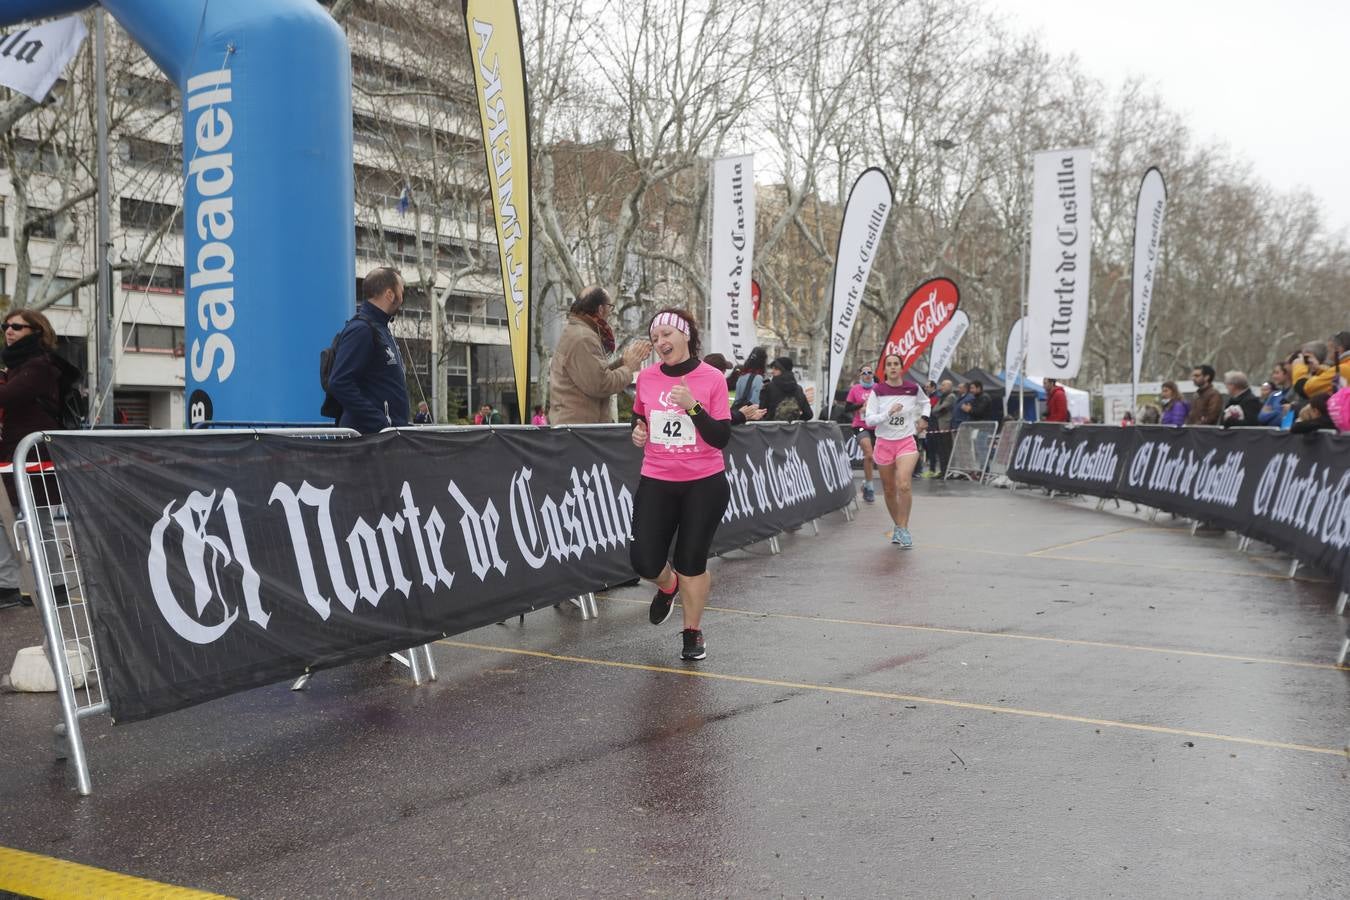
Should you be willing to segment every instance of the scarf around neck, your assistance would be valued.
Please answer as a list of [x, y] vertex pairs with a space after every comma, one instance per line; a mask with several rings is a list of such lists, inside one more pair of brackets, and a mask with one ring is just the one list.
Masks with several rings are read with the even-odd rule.
[[29, 334], [11, 345], [4, 347], [0, 352], [0, 359], [7, 369], [11, 369], [34, 357], [46, 352], [41, 345], [37, 335]]
[[598, 334], [604, 351], [608, 354], [612, 354], [616, 346], [616, 340], [612, 329], [604, 319], [592, 314], [577, 312], [576, 316], [591, 327]]

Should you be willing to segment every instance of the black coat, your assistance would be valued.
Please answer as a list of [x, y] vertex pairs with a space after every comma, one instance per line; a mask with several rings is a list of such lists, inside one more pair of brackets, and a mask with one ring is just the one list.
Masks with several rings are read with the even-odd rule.
[[[1260, 424], [1259, 417], [1262, 407], [1262, 401], [1248, 388], [1235, 397], [1230, 397], [1225, 405], [1221, 421], [1224, 427], [1237, 426], [1256, 426]], [[1236, 419], [1230, 419], [1228, 410], [1235, 407], [1241, 410], [1241, 417]]]
[[759, 405], [767, 411], [765, 419], [775, 419], [778, 406], [782, 401], [790, 397], [795, 398], [801, 412], [800, 419], [812, 419], [812, 412], [804, 392], [790, 372], [780, 372], [780, 374], [767, 381], [761, 390]]
[[[20, 347], [20, 341], [3, 353], [9, 367], [0, 375], [0, 460], [10, 461], [17, 446], [23, 438], [35, 432], [60, 429], [58, 414], [63, 367], [70, 366], [51, 353], [41, 349], [33, 336], [23, 339], [34, 343]], [[33, 480], [35, 498], [40, 506], [59, 502], [54, 478], [44, 476]], [[18, 498], [12, 476], [6, 474], [3, 479], [12, 506], [18, 510]], [[37, 459], [46, 459], [45, 450], [37, 447]]]
[[992, 399], [987, 393], [981, 392], [979, 395], [972, 393], [967, 397], [958, 401], [958, 406], [969, 403], [971, 407], [970, 412], [966, 414], [966, 421], [986, 421], [994, 419], [994, 405]]

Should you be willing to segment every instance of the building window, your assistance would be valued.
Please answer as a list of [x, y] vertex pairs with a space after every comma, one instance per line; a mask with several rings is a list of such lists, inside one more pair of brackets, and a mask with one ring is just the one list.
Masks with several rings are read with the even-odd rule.
[[[71, 287], [69, 291], [55, 301], [54, 306], [71, 308], [79, 306], [79, 287]], [[74, 285], [78, 279], [69, 277], [55, 276], [52, 280], [52, 285], [48, 288], [48, 293], [62, 289], [69, 285]], [[45, 276], [37, 272], [31, 272], [30, 277], [30, 302], [40, 299], [34, 296], [34, 292], [41, 286]], [[6, 293], [2, 279], [0, 279], [0, 294]]]
[[0, 296], [7, 297], [9, 293], [7, 287], [7, 269], [3, 267], [0, 267]]
[[[0, 237], [8, 237], [9, 233], [9, 229], [6, 216], [6, 199], [0, 196]], [[4, 293], [1, 289], [0, 293]]]
[[127, 270], [122, 273], [121, 284], [123, 289], [165, 293], [183, 293], [185, 285], [183, 266], [159, 265], [138, 270]]
[[[57, 276], [52, 279], [52, 290], [61, 290], [67, 286], [71, 286], [68, 292], [55, 301], [54, 305], [58, 307], [79, 307], [79, 288], [73, 286], [78, 280], [74, 278]], [[34, 275], [35, 280], [42, 277]]]
[[128, 352], [136, 352], [178, 355], [182, 355], [184, 344], [184, 328], [180, 327], [139, 323], [124, 323], [122, 328], [123, 346]]
[[130, 393], [118, 391], [114, 395], [113, 399], [114, 409], [114, 419], [121, 424], [150, 427], [150, 417], [151, 397], [149, 393]]
[[126, 197], [121, 197], [120, 202], [120, 220], [123, 227], [144, 229], [148, 231], [156, 231], [172, 218], [170, 229], [174, 234], [183, 234], [183, 214], [180, 208], [166, 204]]
[[175, 109], [178, 102], [178, 92], [170, 82], [163, 78], [158, 78], [130, 75], [118, 85], [117, 89], [119, 94], [136, 106], [143, 108], [157, 108], [167, 111]]
[[[26, 233], [31, 237], [52, 240], [57, 239], [59, 227], [67, 217], [63, 216], [46, 215], [50, 210], [30, 205], [29, 210], [31, 217], [46, 216], [37, 221], [30, 220], [25, 226]], [[73, 240], [78, 238], [77, 229], [71, 220], [68, 239]]]
[[122, 153], [124, 161], [131, 165], [177, 172], [182, 169], [182, 148], [180, 143], [169, 144], [134, 137], [123, 140]]
[[34, 172], [55, 176], [62, 174], [72, 168], [66, 163], [76, 155], [69, 148], [64, 154], [50, 143], [36, 141], [25, 138], [13, 138], [13, 149], [21, 171]]

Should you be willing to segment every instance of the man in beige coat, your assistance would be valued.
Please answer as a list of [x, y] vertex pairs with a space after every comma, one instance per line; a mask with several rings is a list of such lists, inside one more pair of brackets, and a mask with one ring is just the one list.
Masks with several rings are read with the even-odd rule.
[[594, 286], [583, 291], [570, 307], [567, 321], [551, 362], [548, 418], [551, 425], [612, 423], [610, 398], [632, 382], [634, 374], [652, 352], [648, 341], [638, 341], [626, 349], [618, 363], [608, 361], [615, 348], [615, 339], [606, 317], [613, 308], [612, 299], [602, 287]]

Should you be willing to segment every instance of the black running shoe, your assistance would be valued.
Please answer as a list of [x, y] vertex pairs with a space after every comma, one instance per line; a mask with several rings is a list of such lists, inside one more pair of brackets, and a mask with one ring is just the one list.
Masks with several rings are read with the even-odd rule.
[[706, 657], [706, 647], [701, 630], [689, 629], [682, 630], [683, 643], [682, 660], [700, 660]]
[[660, 625], [668, 620], [672, 612], [674, 603], [678, 595], [678, 581], [674, 589], [669, 594], [658, 589], [651, 603], [649, 611], [649, 621], [654, 625]]

